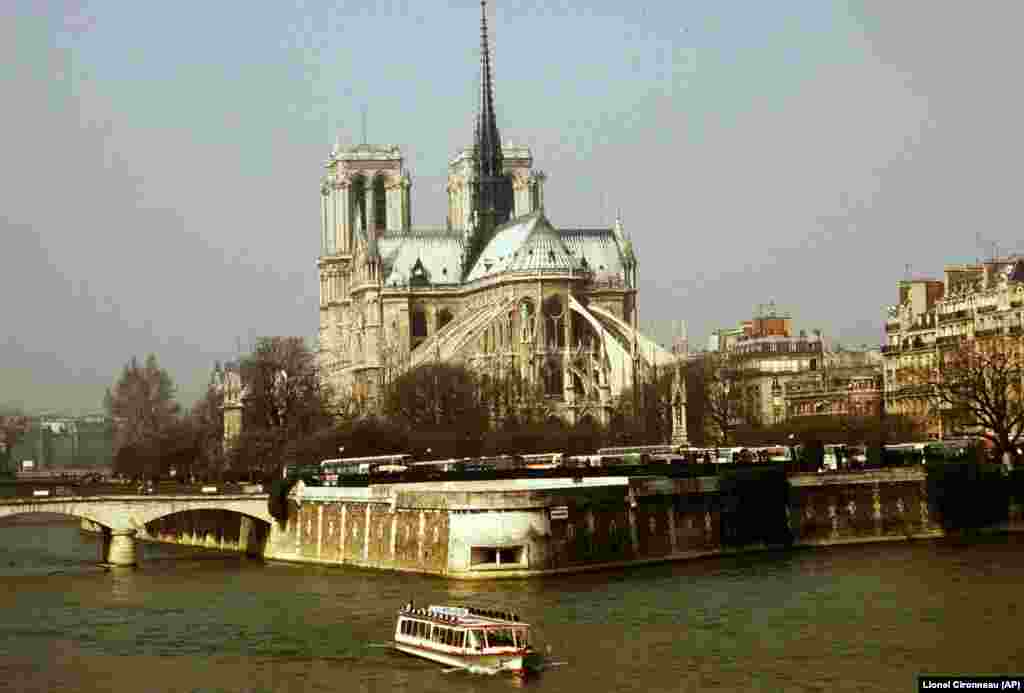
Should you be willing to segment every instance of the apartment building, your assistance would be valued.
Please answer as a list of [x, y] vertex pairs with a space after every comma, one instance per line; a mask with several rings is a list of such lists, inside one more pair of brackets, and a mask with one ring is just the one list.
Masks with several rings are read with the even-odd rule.
[[899, 304], [888, 307], [885, 326], [887, 342], [883, 349], [884, 401], [887, 412], [906, 415], [919, 421], [930, 436], [939, 437], [956, 434], [947, 418], [935, 411], [922, 389], [915, 381], [915, 373], [938, 367], [943, 352], [956, 348], [963, 341], [1006, 335], [1022, 335], [1024, 317], [1024, 257], [994, 258], [980, 263], [947, 265], [942, 280], [924, 278], [901, 280], [898, 285]]

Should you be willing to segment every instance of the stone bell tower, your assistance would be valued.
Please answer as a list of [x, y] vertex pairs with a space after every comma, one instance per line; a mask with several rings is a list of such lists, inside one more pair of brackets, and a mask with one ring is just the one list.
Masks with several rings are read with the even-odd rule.
[[[326, 171], [321, 184], [321, 255], [318, 262], [320, 280], [319, 365], [330, 377], [351, 366], [365, 365], [376, 360], [377, 312], [373, 308], [379, 297], [367, 295], [368, 280], [379, 283], [379, 258], [377, 254], [377, 241], [384, 233], [404, 233], [411, 227], [410, 180], [400, 148], [395, 145], [360, 144], [346, 148], [336, 145], [324, 166]], [[352, 289], [360, 285], [365, 288], [353, 297]]]
[[350, 256], [358, 233], [408, 230], [411, 224], [410, 192], [411, 180], [403, 165], [403, 156], [398, 146], [361, 144], [345, 149], [336, 146], [325, 165], [326, 171], [321, 188], [322, 256]]

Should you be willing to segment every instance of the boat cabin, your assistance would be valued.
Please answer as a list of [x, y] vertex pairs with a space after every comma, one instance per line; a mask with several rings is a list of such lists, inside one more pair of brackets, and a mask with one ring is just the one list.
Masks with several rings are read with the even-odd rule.
[[457, 656], [492, 655], [511, 654], [525, 650], [529, 643], [529, 624], [520, 622], [517, 615], [509, 612], [468, 607], [431, 606], [424, 608], [405, 608], [400, 611], [395, 633], [395, 643], [415, 646]]

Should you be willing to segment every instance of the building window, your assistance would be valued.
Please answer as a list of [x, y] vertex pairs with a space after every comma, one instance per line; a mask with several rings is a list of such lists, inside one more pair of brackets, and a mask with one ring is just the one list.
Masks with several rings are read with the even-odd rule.
[[470, 556], [470, 566], [476, 568], [499, 568], [504, 567], [513, 568], [522, 567], [525, 563], [525, 548], [521, 546], [487, 547], [478, 547], [471, 547]]

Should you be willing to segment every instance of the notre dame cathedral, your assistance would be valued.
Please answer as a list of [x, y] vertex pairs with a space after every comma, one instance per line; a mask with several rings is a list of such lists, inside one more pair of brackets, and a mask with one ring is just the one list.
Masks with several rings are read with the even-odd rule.
[[[321, 186], [321, 224], [319, 352], [321, 371], [337, 391], [373, 406], [388, 382], [405, 370], [433, 362], [460, 362], [488, 379], [516, 375], [543, 388], [548, 415], [572, 424], [590, 419], [605, 424], [619, 395], [637, 379], [676, 364], [672, 354], [637, 330], [638, 264], [634, 247], [618, 221], [610, 228], [570, 228], [557, 226], [544, 214], [544, 173], [534, 168], [530, 149], [502, 143], [495, 115], [485, 5], [482, 1], [479, 100], [472, 145], [456, 153], [448, 165], [448, 210], [446, 228], [419, 229], [411, 224], [410, 179], [399, 147], [364, 144], [331, 152]], [[682, 419], [680, 401], [674, 419]]]

